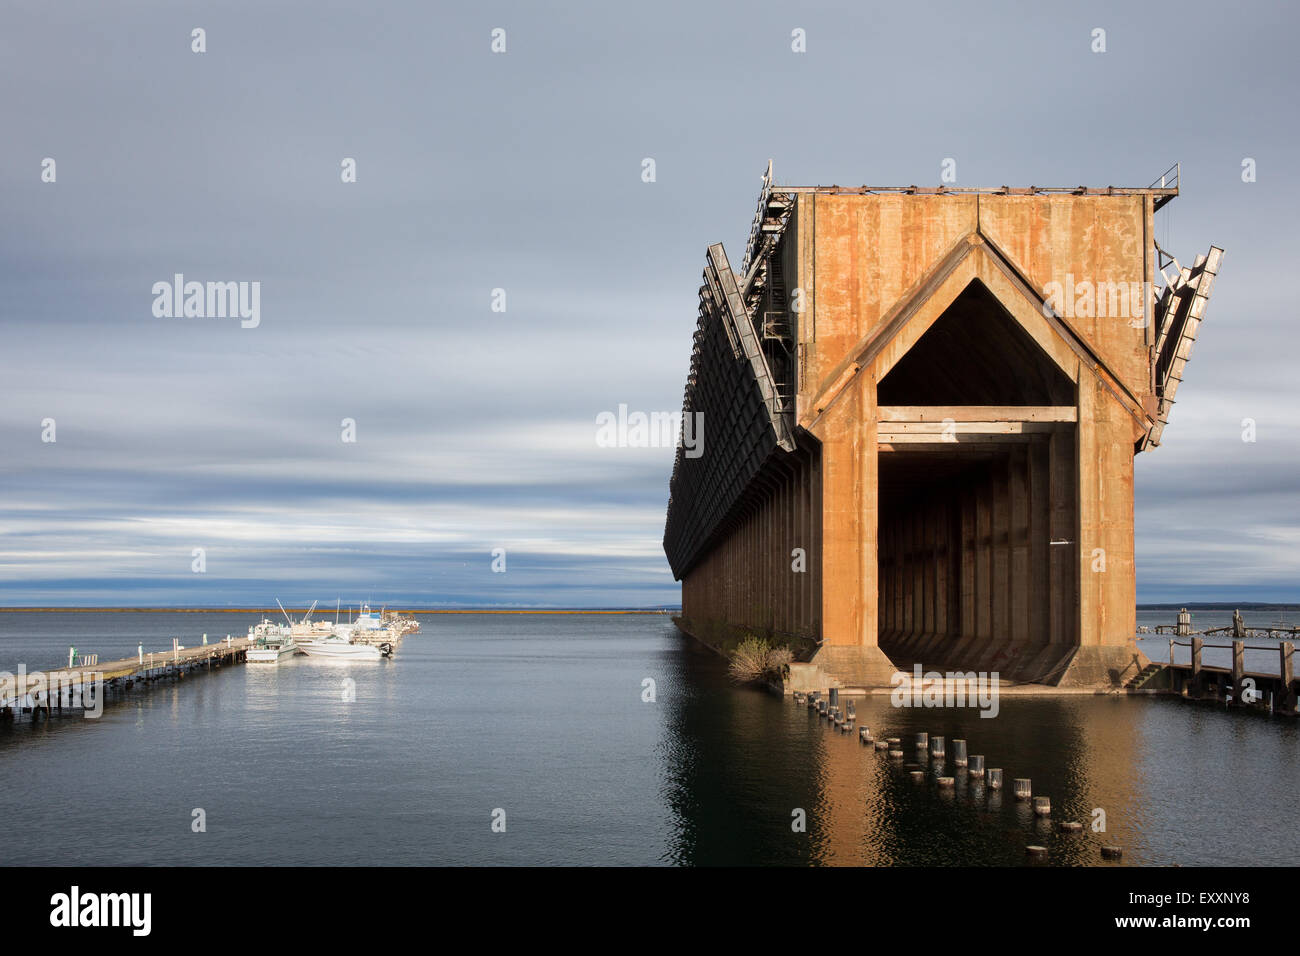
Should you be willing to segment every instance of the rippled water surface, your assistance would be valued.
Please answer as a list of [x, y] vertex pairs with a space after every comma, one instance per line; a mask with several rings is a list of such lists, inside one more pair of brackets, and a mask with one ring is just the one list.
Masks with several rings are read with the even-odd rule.
[[[972, 753], [1052, 799], [1055, 818], [1084, 822], [1083, 835], [1058, 835], [1006, 791], [994, 795], [958, 772], [953, 792], [913, 782], [904, 767], [831, 730], [805, 709], [765, 692], [731, 686], [721, 664], [656, 615], [427, 615], [391, 661], [361, 665], [294, 658], [275, 667], [235, 666], [133, 694], [92, 721], [70, 718], [0, 727], [0, 819], [8, 835], [4, 863], [150, 864], [386, 863], [397, 864], [1024, 864], [1026, 843], [1044, 844], [1056, 864], [1097, 863], [1102, 842], [1123, 845], [1125, 864], [1290, 864], [1300, 848], [1295, 829], [1279, 823], [1300, 778], [1295, 723], [1168, 700], [1094, 697], [1004, 698], [995, 720], [971, 710], [894, 709], [886, 696], [858, 702], [859, 719], [880, 736], [900, 736], [911, 759], [914, 732], [967, 739]], [[255, 614], [2, 614], [0, 618], [0, 666], [53, 666], [65, 659], [69, 643], [106, 659], [151, 649], [244, 633]], [[1105, 810], [1106, 833], [1091, 832], [1094, 809]], [[207, 832], [191, 832], [195, 809], [204, 810]], [[495, 810], [504, 810], [505, 833], [492, 832]], [[791, 828], [798, 809], [807, 817], [806, 833]]]

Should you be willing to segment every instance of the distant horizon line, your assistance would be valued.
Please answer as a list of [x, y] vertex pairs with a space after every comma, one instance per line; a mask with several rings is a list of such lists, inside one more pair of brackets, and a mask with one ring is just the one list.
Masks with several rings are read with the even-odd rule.
[[[681, 610], [681, 605], [537, 607], [521, 605], [470, 606], [462, 607], [432, 607], [413, 605], [391, 605], [363, 601], [372, 609], [377, 607], [399, 613], [428, 614], [645, 614]], [[85, 606], [34, 605], [30, 606], [0, 606], [0, 613], [56, 613], [61, 612], [84, 613], [279, 613], [279, 608], [251, 606], [159, 606], [155, 605]], [[1214, 601], [1184, 601], [1137, 603], [1136, 610], [1169, 610], [1185, 608], [1189, 610], [1279, 610], [1300, 609], [1300, 601], [1247, 601], [1239, 602], [1218, 600]], [[285, 612], [307, 613], [310, 607], [284, 607]], [[316, 612], [326, 612], [328, 607], [316, 606]], [[354, 604], [346, 607], [350, 610], [361, 606]]]
[[[646, 606], [545, 608], [522, 606], [500, 606], [455, 608], [404, 606], [380, 604], [380, 608], [399, 613], [432, 614], [478, 614], [482, 613], [519, 614], [531, 613], [542, 614], [613, 614], [658, 613], [665, 611], [680, 611], [680, 605], [656, 605]], [[281, 609], [264, 607], [184, 606], [0, 606], [0, 613], [12, 612], [141, 613], [277, 613]], [[308, 612], [309, 607], [284, 607], [285, 612]], [[323, 612], [329, 609], [317, 606], [316, 611]], [[344, 608], [351, 610], [359, 607], [355, 604]], [[372, 611], [376, 605], [369, 602]]]

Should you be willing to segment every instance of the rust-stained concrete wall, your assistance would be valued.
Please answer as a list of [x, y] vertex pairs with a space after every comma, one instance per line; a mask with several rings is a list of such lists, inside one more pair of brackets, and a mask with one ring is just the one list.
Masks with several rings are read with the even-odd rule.
[[822, 631], [821, 564], [817, 559], [821, 530], [820, 459], [814, 442], [794, 454], [783, 456], [764, 472], [725, 530], [721, 539], [683, 580], [683, 618], [694, 635], [715, 646], [727, 645], [742, 633], [812, 643]]

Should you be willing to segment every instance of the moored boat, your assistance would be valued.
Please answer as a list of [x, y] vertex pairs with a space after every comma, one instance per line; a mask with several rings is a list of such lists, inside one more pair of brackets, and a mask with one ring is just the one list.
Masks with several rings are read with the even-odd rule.
[[292, 635], [289, 630], [264, 618], [260, 623], [249, 628], [250, 645], [246, 653], [246, 662], [251, 663], [277, 663], [281, 658], [293, 656], [297, 649]]
[[384, 610], [373, 612], [368, 604], [360, 604], [358, 615], [346, 623], [336, 623], [333, 628], [334, 633], [347, 639], [354, 643], [381, 646], [388, 646], [390, 650], [397, 647], [406, 634], [418, 629], [418, 625], [411, 619], [395, 617]]
[[356, 643], [341, 635], [333, 634], [327, 636], [300, 641], [296, 645], [298, 650], [309, 656], [342, 660], [377, 661], [386, 656], [391, 656], [392, 650], [391, 644], [378, 644]]

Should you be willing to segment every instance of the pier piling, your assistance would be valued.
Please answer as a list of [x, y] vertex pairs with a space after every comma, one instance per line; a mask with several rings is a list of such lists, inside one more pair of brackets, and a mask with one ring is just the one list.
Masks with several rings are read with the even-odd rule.
[[952, 741], [953, 747], [953, 761], [955, 766], [960, 767], [967, 766], [968, 762], [967, 753], [967, 741], [963, 739], [955, 739]]

